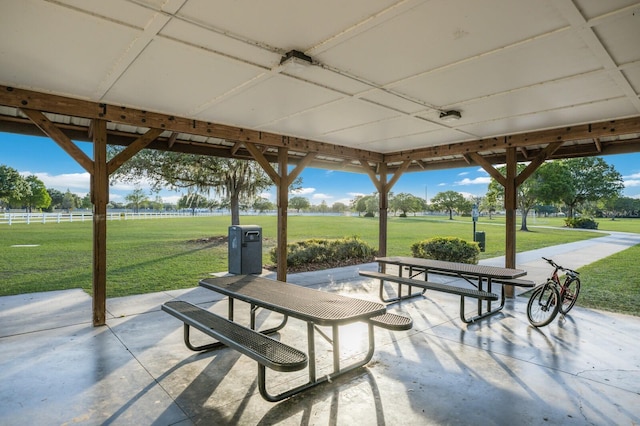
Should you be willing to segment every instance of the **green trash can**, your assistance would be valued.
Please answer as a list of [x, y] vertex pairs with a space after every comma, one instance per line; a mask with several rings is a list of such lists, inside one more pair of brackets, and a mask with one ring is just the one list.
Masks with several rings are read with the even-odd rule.
[[480, 250], [481, 252], [485, 252], [486, 242], [486, 236], [484, 231], [479, 231], [475, 232], [475, 240], [479, 245]]
[[255, 225], [238, 225], [228, 227], [229, 234], [228, 243], [228, 272], [231, 274], [262, 274], [262, 228]]

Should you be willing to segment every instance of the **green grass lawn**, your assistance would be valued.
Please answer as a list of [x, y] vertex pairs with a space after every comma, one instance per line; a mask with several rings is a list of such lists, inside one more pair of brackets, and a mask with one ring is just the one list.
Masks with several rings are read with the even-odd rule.
[[577, 304], [580, 306], [640, 316], [640, 283], [638, 263], [640, 256], [640, 244], [586, 266], [579, 268], [581, 283], [581, 290]]
[[[119, 221], [109, 221], [107, 225], [107, 297], [113, 297], [197, 286], [198, 280], [212, 273], [227, 270], [227, 242], [220, 238], [208, 240], [212, 237], [226, 237], [230, 220], [228, 216]], [[90, 293], [92, 285], [92, 223], [17, 224], [0, 227], [0, 295], [7, 295], [73, 288], [81, 288]], [[443, 217], [418, 217], [389, 217], [387, 254], [392, 255], [410, 255], [410, 247], [414, 242], [435, 236], [452, 236], [472, 240], [473, 228], [470, 218], [457, 218], [451, 221]], [[289, 242], [316, 237], [321, 238], [335, 238], [358, 235], [374, 247], [378, 244], [378, 218], [322, 216], [292, 216], [288, 220]], [[539, 219], [529, 221], [530, 232], [517, 232], [517, 252], [589, 238], [600, 235], [593, 232], [552, 228], [563, 224], [562, 219]], [[487, 251], [480, 256], [485, 258], [503, 255], [505, 243], [504, 217], [496, 217], [492, 220], [482, 217], [475, 228], [486, 233]], [[276, 218], [272, 216], [245, 216], [241, 218], [242, 224], [255, 224], [263, 227], [263, 264], [270, 264], [269, 251], [276, 243]], [[608, 229], [609, 225], [631, 232], [640, 232], [640, 221], [603, 220], [599, 229]], [[583, 290], [587, 296], [586, 287], [591, 286], [585, 278]], [[10, 247], [14, 245], [37, 245], [37, 247]], [[606, 271], [607, 265], [598, 269]]]

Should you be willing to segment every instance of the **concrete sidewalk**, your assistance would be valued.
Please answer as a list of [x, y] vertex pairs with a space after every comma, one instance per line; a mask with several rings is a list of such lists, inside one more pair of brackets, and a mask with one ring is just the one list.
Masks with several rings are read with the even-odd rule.
[[[544, 283], [552, 272], [552, 268], [542, 257], [550, 258], [560, 265], [570, 269], [577, 269], [624, 250], [640, 243], [640, 234], [617, 232], [601, 231], [604, 236], [520, 253], [516, 254], [516, 268], [526, 270], [528, 274], [522, 279], [528, 279], [538, 283]], [[378, 264], [374, 262], [347, 267], [288, 275], [287, 281], [302, 285], [311, 285], [323, 283], [359, 279], [358, 270], [377, 270]], [[505, 256], [481, 260], [478, 264], [505, 267]], [[275, 273], [268, 273], [263, 276], [275, 279]], [[523, 292], [529, 289], [516, 287], [516, 292]], [[452, 277], [449, 282], [457, 280]]]
[[[541, 257], [551, 258], [558, 264], [564, 267], [575, 270], [624, 250], [640, 243], [640, 234], [617, 232], [601, 232], [606, 235], [600, 237], [520, 253], [516, 254], [516, 268], [527, 270], [527, 276], [522, 278], [529, 279], [537, 283], [544, 283], [553, 271], [552, 267]], [[496, 266], [505, 266], [505, 256], [482, 260], [480, 264]], [[516, 292], [528, 290], [516, 287]]]
[[[159, 309], [162, 304], [177, 297], [225, 315], [227, 299], [200, 287], [109, 299], [107, 327], [91, 326], [91, 298], [81, 289], [0, 297], [0, 425], [102, 424], [143, 425], [328, 425], [566, 425], [640, 425], [640, 318], [575, 307], [570, 314], [536, 330], [526, 319], [526, 297], [511, 298], [501, 313], [468, 326], [459, 320], [459, 296], [435, 292], [391, 306], [390, 310], [412, 316], [415, 326], [409, 331], [376, 330], [374, 358], [366, 367], [277, 404], [265, 402], [257, 392], [256, 362], [229, 349], [194, 354], [184, 346], [182, 323]], [[617, 234], [519, 255], [517, 267], [527, 269], [534, 280], [544, 279], [551, 270], [539, 257], [550, 257], [572, 270], [640, 242], [640, 235]], [[359, 277], [358, 270], [378, 267], [373, 263], [354, 267], [290, 275], [289, 282], [377, 301], [377, 282]], [[341, 358], [346, 361], [363, 353], [363, 324], [353, 324], [343, 331]], [[306, 322], [291, 320], [275, 337], [284, 343], [305, 349]], [[305, 371], [300, 374], [267, 372], [274, 393], [305, 380]], [[317, 338], [318, 372], [331, 371], [333, 356], [331, 346]], [[260, 311], [258, 319], [264, 328], [281, 319], [277, 314]], [[249, 307], [237, 306], [236, 320], [247, 323]], [[502, 266], [499, 258], [485, 261]]]

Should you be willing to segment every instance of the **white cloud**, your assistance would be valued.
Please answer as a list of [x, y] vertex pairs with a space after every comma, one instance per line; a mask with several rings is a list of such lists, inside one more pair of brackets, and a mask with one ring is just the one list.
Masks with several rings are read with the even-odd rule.
[[173, 195], [169, 196], [161, 196], [163, 203], [177, 204], [181, 197], [181, 195]]
[[367, 194], [362, 193], [350, 192], [346, 194], [354, 198], [359, 197], [365, 196]]
[[312, 199], [317, 200], [327, 199], [331, 199], [334, 197], [332, 196], [327, 194], [319, 193], [315, 193], [317, 194], [313, 194]]
[[351, 204], [352, 199], [344, 198], [340, 199], [339, 199], [332, 201], [334, 202], [330, 204], [341, 203], [347, 206], [350, 206]]
[[440, 187], [447, 186], [449, 185], [446, 183], [440, 183], [436, 186], [442, 186]]
[[464, 186], [469, 185], [477, 185], [482, 184], [487, 185], [491, 182], [491, 178], [488, 176], [482, 176], [484, 177], [479, 177], [472, 179], [466, 178], [460, 181], [456, 182], [456, 185], [460, 185]]
[[88, 172], [80, 173], [75, 173], [55, 175], [51, 175], [45, 172], [34, 173], [28, 171], [20, 172], [23, 176], [34, 175], [46, 185], [44, 187], [56, 189], [64, 193], [68, 189], [72, 192], [82, 191], [86, 194], [89, 190], [90, 184], [90, 175]]
[[635, 173], [630, 175], [624, 176], [622, 177], [624, 184], [625, 188], [635, 187], [639, 187], [640, 185], [640, 173]]
[[460, 176], [464, 176], [469, 174], [469, 172], [461, 172], [457, 175]]
[[301, 195], [306, 195], [314, 193], [317, 190], [314, 188], [301, 188], [297, 189], [290, 191], [291, 194], [300, 196]]

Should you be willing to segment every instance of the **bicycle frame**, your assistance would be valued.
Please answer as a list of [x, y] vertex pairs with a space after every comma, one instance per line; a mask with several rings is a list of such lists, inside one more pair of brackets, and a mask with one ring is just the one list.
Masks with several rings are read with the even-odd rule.
[[[537, 327], [543, 326], [549, 324], [555, 317], [558, 312], [564, 315], [569, 312], [577, 300], [580, 288], [580, 281], [578, 277], [579, 272], [560, 266], [552, 260], [543, 257], [554, 269], [551, 275], [544, 284], [539, 285], [533, 293], [527, 306], [527, 312], [528, 318], [531, 324]], [[559, 271], [566, 272], [564, 282], [560, 282]], [[551, 287], [551, 294], [547, 291]]]
[[564, 299], [568, 286], [572, 280], [577, 279], [577, 274], [575, 271], [564, 269], [566, 273], [565, 278], [563, 283], [561, 283], [559, 277], [558, 273], [559, 267], [556, 267], [552, 275], [552, 279], [556, 284], [560, 293], [560, 296]]

